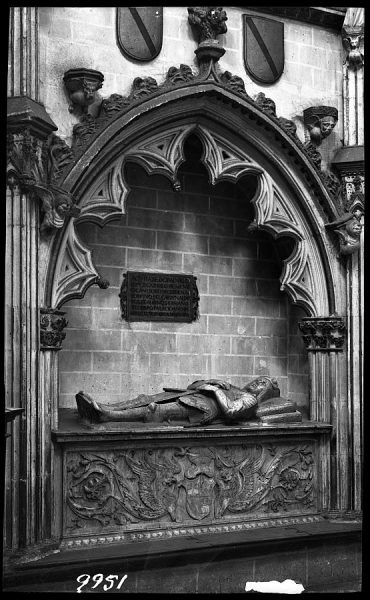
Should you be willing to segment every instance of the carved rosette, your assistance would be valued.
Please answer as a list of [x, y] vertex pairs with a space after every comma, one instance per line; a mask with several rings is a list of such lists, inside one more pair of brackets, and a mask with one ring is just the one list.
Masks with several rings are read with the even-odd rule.
[[68, 324], [68, 322], [64, 316], [66, 313], [55, 309], [44, 308], [40, 308], [40, 350], [60, 350], [61, 346], [66, 334], [63, 330]]
[[302, 333], [303, 340], [307, 349], [310, 351], [329, 351], [333, 352], [342, 351], [344, 346], [346, 329], [343, 317], [331, 316], [329, 317], [305, 318], [299, 324], [299, 328]]

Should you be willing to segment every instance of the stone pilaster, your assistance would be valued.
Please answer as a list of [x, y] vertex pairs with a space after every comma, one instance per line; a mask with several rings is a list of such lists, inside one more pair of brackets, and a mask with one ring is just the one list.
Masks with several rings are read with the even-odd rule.
[[303, 339], [309, 354], [310, 376], [310, 418], [315, 421], [331, 423], [333, 427], [330, 449], [330, 496], [327, 508], [343, 511], [348, 510], [350, 502], [349, 491], [350, 476], [348, 438], [350, 434], [349, 427], [349, 412], [346, 394], [346, 383], [344, 379], [346, 356], [344, 351], [347, 331], [343, 318], [334, 315], [327, 317], [304, 318], [300, 323], [299, 327], [303, 335]]
[[[34, 182], [34, 172], [47, 136], [56, 128], [41, 105], [25, 97], [14, 99], [19, 109], [18, 120], [12, 102], [8, 122], [9, 141], [7, 193], [6, 197], [5, 302], [5, 402], [6, 408], [23, 408], [22, 416], [12, 422], [12, 435], [7, 439], [6, 466], [5, 530], [5, 544], [7, 548], [15, 549], [32, 545], [48, 537], [43, 527], [45, 520], [42, 516], [46, 504], [50, 503], [49, 494], [45, 492], [46, 471], [45, 466], [50, 460], [50, 452], [46, 454], [44, 440], [51, 440], [48, 428], [48, 414], [40, 404], [39, 317], [39, 253], [40, 231], [40, 199], [29, 190]], [[37, 106], [36, 111], [28, 110], [32, 102]]]
[[8, 96], [27, 96], [37, 101], [39, 100], [39, 68], [38, 11], [38, 7], [10, 7], [9, 32], [8, 71]]

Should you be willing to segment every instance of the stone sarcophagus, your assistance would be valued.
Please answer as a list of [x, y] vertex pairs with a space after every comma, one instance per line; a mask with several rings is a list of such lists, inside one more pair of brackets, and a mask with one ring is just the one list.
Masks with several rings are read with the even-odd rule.
[[175, 537], [236, 531], [319, 520], [328, 498], [327, 442], [331, 427], [323, 424], [307, 423], [263, 426], [251, 425], [228, 427], [216, 426], [187, 430], [182, 427], [128, 427], [103, 432], [99, 430], [55, 432], [54, 437], [61, 452], [61, 485], [63, 492], [60, 497], [62, 519], [61, 526], [62, 546], [70, 548], [105, 543], [157, 540]]

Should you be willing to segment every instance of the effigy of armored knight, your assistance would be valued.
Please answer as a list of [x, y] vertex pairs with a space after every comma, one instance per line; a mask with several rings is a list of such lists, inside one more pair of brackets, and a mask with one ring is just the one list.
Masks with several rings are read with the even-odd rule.
[[114, 404], [105, 404], [98, 402], [81, 390], [76, 396], [77, 407], [80, 416], [85, 422], [92, 423], [122, 422], [171, 423], [182, 424], [186, 426], [202, 426], [219, 423], [233, 425], [249, 421], [257, 421], [267, 424], [297, 422], [302, 421], [302, 413], [298, 411], [294, 402], [281, 397], [277, 379], [261, 375], [242, 388], [237, 387], [227, 382], [215, 379], [195, 381], [184, 390], [165, 388], [163, 392], [152, 395], [143, 394], [131, 400], [127, 400]]

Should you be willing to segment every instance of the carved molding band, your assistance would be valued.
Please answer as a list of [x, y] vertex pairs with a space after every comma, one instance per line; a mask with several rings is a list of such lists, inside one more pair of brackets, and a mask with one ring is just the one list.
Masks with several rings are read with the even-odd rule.
[[188, 447], [151, 449], [135, 449], [93, 452], [68, 452], [66, 456], [65, 481], [66, 496], [65, 517], [65, 535], [96, 534], [126, 530], [135, 530], [135, 526], [156, 523], [165, 529], [180, 527], [182, 523], [196, 525], [203, 520], [206, 527], [224, 521], [230, 527], [230, 518], [271, 518], [300, 513], [309, 515], [317, 512], [318, 508], [315, 455], [313, 443], [279, 443], [275, 446], [271, 443], [207, 447]]
[[64, 318], [65, 312], [53, 309], [41, 308], [40, 311], [40, 350], [60, 350], [61, 346], [66, 334], [63, 330], [68, 324], [68, 321]]
[[299, 324], [299, 328], [303, 335], [303, 340], [306, 346], [309, 351], [339, 351], [343, 350], [345, 339], [345, 335], [346, 329], [343, 317], [331, 316], [324, 318], [307, 318], [302, 320]]

